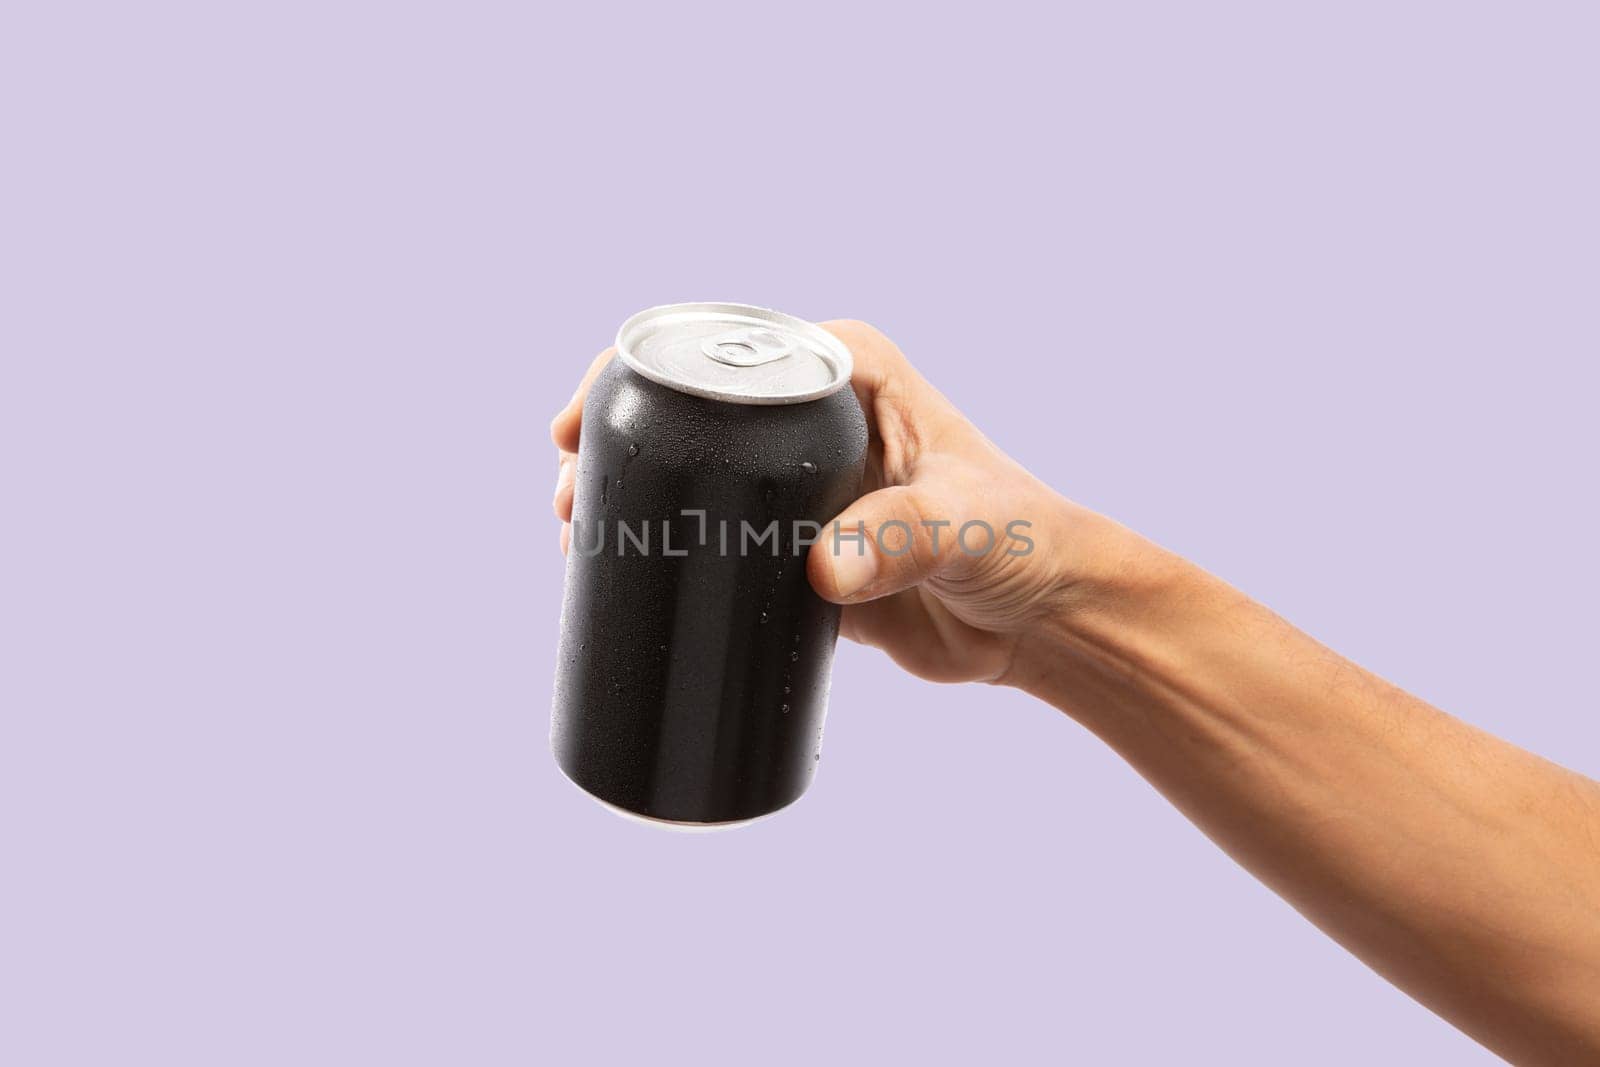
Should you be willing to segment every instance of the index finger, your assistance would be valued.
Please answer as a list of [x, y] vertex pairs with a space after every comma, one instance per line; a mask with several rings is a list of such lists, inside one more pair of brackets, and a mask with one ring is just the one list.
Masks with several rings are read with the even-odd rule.
[[615, 347], [602, 351], [592, 362], [573, 395], [564, 408], [556, 415], [551, 424], [551, 437], [557, 448], [564, 453], [575, 453], [578, 448], [581, 425], [581, 414], [584, 400], [593, 382], [615, 354]]
[[873, 412], [875, 399], [901, 396], [916, 391], [921, 378], [902, 351], [880, 329], [859, 320], [842, 319], [822, 322], [821, 327], [844, 342], [851, 352], [853, 366], [851, 385], [864, 411]]

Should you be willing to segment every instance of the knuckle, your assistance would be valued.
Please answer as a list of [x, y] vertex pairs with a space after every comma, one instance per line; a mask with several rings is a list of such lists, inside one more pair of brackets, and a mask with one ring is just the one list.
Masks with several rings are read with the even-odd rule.
[[904, 486], [897, 493], [900, 499], [892, 519], [905, 523], [905, 528], [899, 531], [897, 538], [904, 536], [904, 550], [899, 553], [897, 561], [900, 566], [922, 572], [929, 572], [939, 567], [944, 558], [947, 538], [941, 538], [937, 544], [934, 526], [944, 519], [937, 498], [922, 486]]

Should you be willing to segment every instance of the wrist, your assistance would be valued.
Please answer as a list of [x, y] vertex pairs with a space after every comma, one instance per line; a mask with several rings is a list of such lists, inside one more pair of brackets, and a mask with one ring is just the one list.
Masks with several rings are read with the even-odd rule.
[[1036, 622], [1020, 634], [1010, 670], [999, 681], [1059, 706], [1064, 673], [1094, 660], [1113, 674], [1134, 674], [1141, 650], [1152, 646], [1160, 633], [1179, 623], [1175, 615], [1208, 577], [1193, 565], [1104, 516], [1060, 498], [1052, 517], [1049, 541], [1040, 541], [1052, 574], [1048, 580], [1051, 591]]

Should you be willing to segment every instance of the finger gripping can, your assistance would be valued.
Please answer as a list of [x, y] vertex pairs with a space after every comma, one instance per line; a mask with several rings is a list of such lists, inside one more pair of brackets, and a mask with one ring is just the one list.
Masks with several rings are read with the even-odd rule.
[[727, 824], [756, 818], [784, 807], [808, 788], [818, 760], [840, 609], [816, 596], [806, 579], [806, 548], [858, 494], [869, 435], [850, 383], [851, 355], [839, 339], [812, 324], [769, 310], [734, 304], [682, 304], [649, 309], [625, 321], [617, 337], [617, 356], [596, 379], [584, 404], [552, 721], [552, 748], [561, 770], [588, 793], [624, 812], [677, 824]]

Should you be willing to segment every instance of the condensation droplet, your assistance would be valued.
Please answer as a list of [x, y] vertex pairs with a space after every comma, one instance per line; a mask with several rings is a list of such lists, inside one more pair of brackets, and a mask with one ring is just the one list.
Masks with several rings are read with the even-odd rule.
[[639, 446], [635, 443], [630, 443], [628, 450], [628, 455], [632, 457], [639, 455]]
[[815, 464], [809, 461], [803, 461], [800, 465], [803, 471], [809, 474], [813, 474], [817, 472], [817, 468]]

